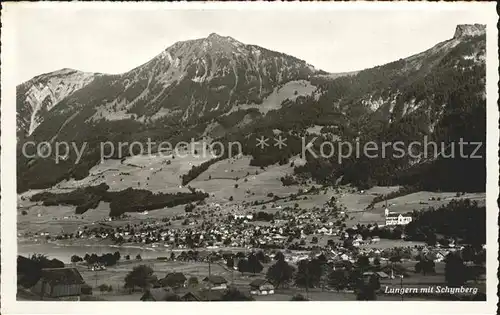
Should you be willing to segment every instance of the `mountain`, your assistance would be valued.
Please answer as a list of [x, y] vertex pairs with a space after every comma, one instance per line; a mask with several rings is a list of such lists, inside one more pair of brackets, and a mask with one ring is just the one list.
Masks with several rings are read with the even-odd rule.
[[[221, 140], [235, 139], [243, 143], [244, 153], [253, 156], [252, 164], [263, 166], [279, 162], [284, 164], [290, 156], [300, 153], [300, 135], [311, 136], [310, 128], [321, 128], [319, 134], [325, 139], [334, 135], [344, 140], [395, 139], [413, 140], [428, 134], [434, 139], [454, 139], [459, 134], [479, 137], [485, 126], [485, 34], [483, 25], [458, 25], [453, 38], [438, 44], [426, 51], [388, 64], [352, 73], [331, 74], [316, 69], [303, 60], [257, 46], [244, 44], [230, 37], [211, 34], [206, 38], [185, 41], [174, 44], [146, 63], [128, 72], [119, 75], [89, 74], [67, 69], [37, 77], [19, 86], [17, 90], [18, 133], [24, 136], [19, 145], [30, 140], [38, 141], [88, 143], [81, 163], [75, 164], [76, 155], [56, 164], [53, 159], [27, 158], [18, 153], [19, 190], [47, 187], [69, 177], [82, 178], [88, 174], [88, 170], [100, 160], [99, 145], [100, 141], [125, 142], [154, 140], [175, 142], [205, 136]], [[378, 161], [351, 160], [341, 165], [332, 161], [335, 157], [320, 162], [311, 160], [297, 173], [308, 174], [320, 182], [341, 176], [355, 184], [368, 183], [421, 182], [412, 175], [399, 177], [400, 173], [426, 163], [422, 160]], [[254, 145], [256, 135], [272, 135], [277, 130], [290, 134], [289, 147], [279, 152], [272, 147], [257, 152]], [[478, 122], [479, 126], [471, 130], [470, 121]]]
[[17, 101], [17, 129], [18, 135], [22, 136], [31, 135], [35, 130], [44, 120], [49, 111], [62, 100], [78, 90], [91, 83], [97, 74], [91, 73], [87, 73], [71, 69], [61, 69], [61, 70], [37, 76], [30, 80], [18, 86], [16, 91]]
[[[423, 189], [436, 190], [485, 190], [486, 101], [485, 26], [477, 25], [459, 25], [453, 38], [438, 44], [426, 51], [385, 65], [361, 71], [354, 76], [347, 76], [320, 85], [324, 93], [317, 103], [323, 112], [333, 105], [348, 123], [344, 124], [344, 139], [354, 142], [357, 138], [362, 144], [371, 141], [389, 143], [401, 140], [407, 148], [411, 142], [418, 141], [422, 144], [424, 137], [445, 147], [448, 154], [452, 153], [453, 147], [462, 139], [467, 142], [479, 142], [483, 144], [478, 152], [484, 158], [478, 159], [455, 157], [428, 156], [412, 157], [407, 154], [404, 158], [390, 158], [394, 150], [389, 149], [386, 154], [389, 158], [350, 158], [341, 165], [330, 163], [330, 173], [321, 167], [321, 172], [317, 171], [317, 161], [312, 162], [309, 169], [322, 174], [335, 173], [346, 181], [362, 186], [399, 184], [418, 185]], [[413, 156], [423, 153], [424, 148], [413, 148]], [[465, 155], [471, 155], [475, 148], [470, 146], [465, 149]]]
[[[30, 136], [47, 116], [58, 115], [72, 107], [89, 106], [95, 110], [91, 120], [116, 120], [133, 117], [140, 121], [146, 122], [158, 120], [167, 116], [176, 120], [191, 121], [205, 117], [215, 117], [230, 110], [236, 104], [260, 103], [276, 87], [293, 80], [307, 79], [311, 74], [319, 72], [313, 67], [300, 59], [252, 45], [246, 45], [230, 37], [226, 37], [213, 33], [206, 38], [179, 42], [169, 47], [148, 62], [126, 73], [119, 75], [99, 75], [99, 80], [94, 80], [97, 75], [66, 69], [39, 76], [19, 86], [17, 91], [18, 128]], [[78, 97], [65, 101], [65, 108], [56, 108], [61, 101], [71, 96], [80, 89]], [[107, 94], [95, 96], [95, 92], [105, 90]]]

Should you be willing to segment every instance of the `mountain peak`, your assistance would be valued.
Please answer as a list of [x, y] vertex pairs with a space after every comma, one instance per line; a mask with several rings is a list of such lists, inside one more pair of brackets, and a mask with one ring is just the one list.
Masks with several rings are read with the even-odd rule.
[[486, 26], [483, 24], [459, 24], [461, 25], [457, 25], [456, 30], [454, 36], [455, 39], [463, 37], [472, 36], [479, 36], [485, 34]]
[[209, 39], [224, 38], [224, 36], [222, 36], [216, 33], [212, 33], [211, 34], [210, 33], [208, 37]]
[[211, 33], [206, 39], [209, 41], [219, 43], [226, 43], [241, 44], [240, 42], [229, 36], [223, 36], [216, 33]]

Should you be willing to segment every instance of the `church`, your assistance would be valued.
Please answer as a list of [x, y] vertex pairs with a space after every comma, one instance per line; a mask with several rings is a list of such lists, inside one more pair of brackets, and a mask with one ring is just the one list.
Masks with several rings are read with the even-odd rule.
[[404, 216], [401, 214], [391, 213], [387, 207], [385, 210], [385, 224], [386, 226], [395, 225], [405, 225], [411, 222], [413, 217], [409, 216]]

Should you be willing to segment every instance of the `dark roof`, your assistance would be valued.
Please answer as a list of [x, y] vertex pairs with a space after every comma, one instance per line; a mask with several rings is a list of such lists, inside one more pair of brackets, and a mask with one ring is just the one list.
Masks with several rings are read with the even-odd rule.
[[265, 284], [271, 284], [268, 280], [264, 279], [256, 279], [254, 280], [250, 283], [251, 288], [252, 287], [259, 287]]
[[85, 283], [79, 271], [75, 268], [48, 268], [46, 269], [42, 269], [41, 274], [41, 279], [46, 281], [52, 285], [61, 284], [83, 284]]
[[215, 275], [211, 275], [213, 276], [206, 277], [202, 280], [215, 284], [222, 284], [227, 283], [227, 280], [221, 276]]
[[173, 298], [177, 297], [176, 295], [171, 289], [167, 288], [152, 288], [154, 289], [150, 289], [144, 293], [144, 294], [141, 298], [141, 300], [148, 300], [149, 297], [155, 301], [166, 301], [173, 297]]
[[226, 292], [226, 290], [191, 290], [182, 296], [183, 300], [187, 299], [188, 296], [192, 296], [195, 299], [199, 301], [221, 301], [223, 297]]
[[352, 267], [353, 265], [354, 264], [349, 261], [345, 260], [337, 260], [332, 262], [332, 266], [339, 267]]

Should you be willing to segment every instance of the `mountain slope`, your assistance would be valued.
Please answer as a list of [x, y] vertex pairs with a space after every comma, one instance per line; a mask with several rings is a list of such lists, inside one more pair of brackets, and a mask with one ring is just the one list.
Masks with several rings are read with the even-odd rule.
[[16, 91], [17, 99], [17, 131], [19, 136], [31, 135], [35, 130], [44, 120], [47, 113], [65, 98], [69, 96], [76, 91], [91, 83], [97, 74], [81, 72], [73, 69], [61, 69], [61, 70], [38, 76], [18, 86]]
[[[18, 154], [19, 190], [49, 186], [69, 177], [84, 178], [92, 166], [100, 161], [100, 142], [167, 141], [174, 143], [207, 135], [216, 136], [220, 141], [237, 140], [243, 144], [244, 153], [253, 156], [252, 165], [264, 166], [279, 162], [286, 163], [291, 156], [301, 153], [301, 136], [313, 137], [307, 133], [308, 127], [323, 127], [320, 133], [323, 140], [336, 136], [347, 141], [393, 140], [413, 141], [427, 134], [433, 139], [451, 141], [462, 135], [474, 139], [484, 139], [485, 117], [485, 44], [484, 25], [459, 25], [452, 39], [441, 43], [422, 53], [381, 66], [357, 72], [340, 75], [329, 75], [296, 58], [256, 46], [243, 44], [231, 38], [212, 34], [206, 38], [176, 43], [145, 64], [121, 75], [93, 75], [91, 81], [68, 94], [43, 114], [43, 120], [26, 139], [38, 141], [70, 141], [87, 146], [80, 163], [75, 164], [76, 156], [71, 154], [67, 160], [55, 163], [54, 159], [28, 158]], [[428, 163], [426, 159], [349, 159], [339, 165], [335, 155], [327, 159], [311, 159], [295, 172], [307, 174], [322, 182], [331, 183], [342, 175], [345, 181], [360, 185], [403, 183], [422, 183], [422, 179], [406, 173]], [[280, 150], [270, 145], [266, 150], [255, 149], [255, 137], [260, 136], [274, 137], [276, 130], [289, 134], [286, 149]], [[468, 171], [476, 176], [472, 186], [481, 183], [483, 173], [477, 171], [485, 160], [480, 160]], [[454, 166], [448, 160], [442, 178], [454, 173], [461, 162]], [[27, 99], [25, 90], [18, 88], [18, 99]], [[454, 176], [447, 181], [462, 183], [468, 180]], [[430, 164], [440, 163], [433, 158]], [[428, 174], [419, 170], [417, 174]]]
[[[483, 157], [479, 159], [438, 157], [430, 155], [417, 157], [423, 153], [424, 137], [445, 147], [448, 151], [462, 139], [467, 142], [485, 142], [486, 111], [485, 78], [485, 26], [475, 25], [465, 26], [459, 25], [453, 38], [438, 44], [426, 51], [385, 65], [364, 70], [352, 75], [329, 80], [321, 76], [312, 77], [311, 82], [318, 87], [319, 98], [305, 97], [287, 103], [279, 110], [271, 112], [252, 125], [246, 126], [239, 136], [231, 135], [227, 138], [233, 141], [240, 140], [248, 145], [245, 153], [254, 156], [253, 165], [265, 166], [276, 162], [285, 163], [291, 156], [302, 153], [301, 136], [305, 136], [307, 144], [315, 135], [306, 133], [307, 127], [322, 126], [321, 137], [314, 142], [315, 152], [320, 152], [321, 144], [335, 136], [354, 145], [359, 141], [361, 150], [366, 142], [375, 141], [378, 145], [378, 158], [352, 156], [339, 163], [339, 152], [333, 152], [331, 157], [322, 159], [310, 156], [306, 166], [296, 168], [296, 172], [311, 176], [323, 183], [335, 183], [338, 178], [343, 178], [344, 183], [351, 183], [364, 187], [376, 184], [385, 185], [404, 184], [421, 186], [426, 189], [438, 189], [476, 191], [484, 191], [485, 179], [485, 144], [477, 153]], [[264, 150], [252, 148], [257, 136], [263, 135], [272, 138], [275, 128], [288, 134], [288, 146], [284, 151], [269, 147]], [[381, 143], [392, 143], [401, 141], [406, 152], [402, 158], [392, 158], [397, 152], [390, 147], [384, 151], [386, 158], [382, 158]], [[422, 143], [422, 147], [413, 147], [408, 151], [409, 144], [415, 141]], [[464, 155], [470, 155], [474, 150], [474, 146], [465, 147]]]
[[[69, 86], [70, 78], [52, 83], [61, 76], [59, 72], [36, 78], [18, 88], [18, 104], [19, 128], [26, 130], [28, 137], [24, 140], [59, 142], [64, 141], [90, 144], [82, 164], [69, 166], [76, 157], [70, 156], [66, 165], [53, 165], [52, 159], [26, 158], [20, 155], [19, 172], [27, 175], [26, 180], [36, 187], [44, 187], [67, 177], [86, 172], [98, 159], [96, 155], [99, 142], [103, 139], [117, 141], [144, 140], [150, 137], [164, 141], [184, 132], [188, 135], [199, 136], [211, 120], [232, 111], [235, 106], [249, 104], [259, 105], [272, 93], [290, 81], [306, 80], [312, 75], [321, 72], [305, 62], [294, 57], [252, 45], [246, 45], [229, 37], [212, 34], [205, 38], [180, 42], [169, 47], [147, 63], [121, 75], [90, 75], [80, 79], [78, 85], [74, 85], [55, 96], [52, 92], [54, 85], [58, 90], [64, 90], [59, 86]], [[29, 97], [33, 87], [49, 91], [38, 98]], [[42, 174], [47, 167], [55, 170], [50, 176]], [[41, 80], [50, 82], [45, 87], [40, 84]]]

